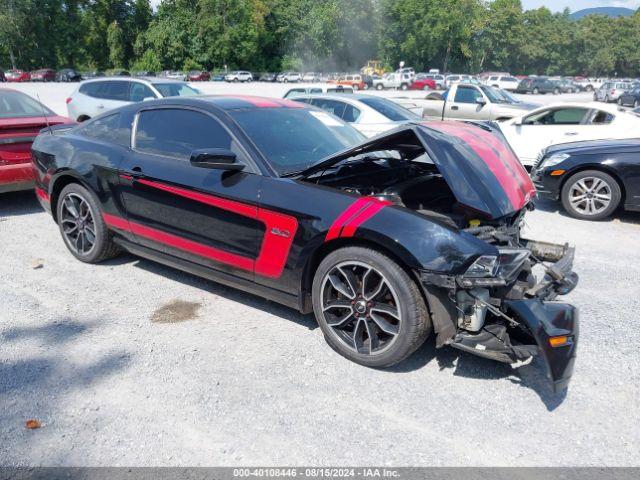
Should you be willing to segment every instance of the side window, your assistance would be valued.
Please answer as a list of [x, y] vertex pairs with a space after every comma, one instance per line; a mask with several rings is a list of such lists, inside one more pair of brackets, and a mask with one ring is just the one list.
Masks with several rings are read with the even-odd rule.
[[524, 124], [529, 125], [577, 125], [582, 122], [588, 110], [581, 108], [562, 108], [543, 112], [531, 116], [525, 120]]
[[312, 94], [319, 94], [323, 93], [322, 90], [322, 88], [311, 88], [310, 90], [309, 88], [309, 93]]
[[130, 82], [130, 86], [129, 99], [132, 102], [138, 102], [142, 101], [146, 98], [156, 98], [156, 96], [153, 92], [147, 85], [137, 82]]
[[106, 98], [105, 95], [106, 89], [108, 85], [108, 82], [91, 82], [81, 86], [80, 92], [88, 96], [95, 98]]
[[342, 119], [345, 111], [346, 104], [342, 102], [334, 100], [328, 99], [313, 99], [312, 104]]
[[182, 109], [155, 109], [153, 110], [144, 110], [139, 114], [135, 138], [135, 149], [141, 152], [172, 157], [177, 159], [188, 160], [194, 150], [206, 148], [213, 148], [232, 149], [232, 137], [218, 121], [203, 113]]
[[478, 98], [482, 98], [482, 95], [476, 88], [472, 87], [458, 86], [455, 97], [454, 102], [459, 103], [474, 104]]
[[604, 111], [596, 111], [594, 114], [592, 119], [590, 123], [596, 125], [610, 124], [613, 120], [615, 118], [614, 115]]
[[125, 81], [110, 81], [104, 83], [105, 88], [101, 92], [101, 98], [112, 100], [121, 101], [129, 101], [129, 82]]
[[349, 104], [347, 104], [346, 103], [344, 112], [342, 118], [345, 121], [350, 123], [353, 122], [357, 121], [361, 113], [360, 110], [353, 106]]
[[90, 121], [80, 129], [78, 133], [86, 137], [108, 142], [112, 142], [125, 147], [130, 147], [131, 131], [130, 125], [124, 127], [120, 125], [120, 113], [110, 115]]

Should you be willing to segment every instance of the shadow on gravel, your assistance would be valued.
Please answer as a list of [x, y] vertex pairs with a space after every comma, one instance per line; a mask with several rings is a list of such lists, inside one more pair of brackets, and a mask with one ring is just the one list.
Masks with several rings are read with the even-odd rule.
[[88, 325], [75, 322], [68, 319], [63, 320], [45, 325], [34, 327], [15, 327], [4, 330], [1, 337], [4, 342], [15, 341], [32, 338], [36, 338], [41, 341], [57, 345], [68, 341], [87, 330]]
[[432, 335], [409, 359], [387, 370], [398, 372], [407, 372], [417, 370], [435, 360], [441, 370], [454, 369], [454, 376], [483, 380], [494, 380], [507, 379], [511, 382], [532, 390], [538, 395], [549, 411], [555, 410], [566, 399], [566, 392], [554, 393], [546, 376], [546, 366], [543, 359], [536, 359], [530, 365], [514, 370], [508, 365], [486, 359], [449, 347], [444, 347], [436, 350], [434, 337]]
[[[640, 212], [636, 212], [626, 211], [622, 209], [618, 209], [612, 216], [606, 219], [595, 222], [593, 223], [609, 223], [617, 221], [623, 223], [640, 225]], [[575, 219], [566, 213], [561, 203], [546, 199], [539, 199], [535, 201], [536, 209], [544, 212], [557, 213], [566, 218], [570, 218], [576, 221], [589, 222], [588, 220], [581, 220]]]
[[0, 194], [0, 219], [4, 217], [26, 215], [44, 211], [37, 199], [33, 190], [28, 191], [12, 192]]

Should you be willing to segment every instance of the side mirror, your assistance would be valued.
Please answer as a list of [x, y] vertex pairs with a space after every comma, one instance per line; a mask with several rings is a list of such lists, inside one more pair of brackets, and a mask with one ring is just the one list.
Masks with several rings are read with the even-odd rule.
[[522, 126], [523, 122], [521, 118], [516, 119], [513, 123], [516, 126]]
[[486, 105], [487, 102], [485, 98], [483, 97], [478, 97], [476, 100], [476, 102], [477, 104], [482, 106]]
[[217, 169], [231, 171], [239, 171], [245, 168], [244, 164], [237, 162], [236, 154], [230, 150], [210, 148], [212, 149], [202, 149], [193, 151], [190, 158], [191, 165], [202, 168], [213, 169]]
[[155, 97], [150, 97], [152, 96], [143, 98], [142, 102], [143, 101], [147, 101], [154, 100], [157, 98]]

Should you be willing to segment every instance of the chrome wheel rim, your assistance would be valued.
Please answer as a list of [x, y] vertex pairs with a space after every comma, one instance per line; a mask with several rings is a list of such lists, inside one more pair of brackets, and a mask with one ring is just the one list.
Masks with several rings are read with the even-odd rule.
[[69, 247], [77, 253], [83, 255], [89, 254], [94, 247], [96, 238], [95, 227], [95, 222], [88, 203], [80, 196], [73, 193], [69, 193], [63, 198], [62, 203], [60, 219], [63, 236]]
[[322, 285], [321, 296], [322, 314], [332, 336], [349, 349], [357, 353], [372, 356], [381, 354], [390, 348], [396, 341], [402, 325], [402, 311], [397, 294], [390, 283], [380, 271], [362, 262], [348, 261], [334, 266], [324, 277]]
[[596, 215], [604, 211], [610, 206], [612, 199], [612, 194], [610, 185], [602, 179], [595, 177], [585, 177], [573, 183], [569, 190], [569, 203], [574, 210], [583, 215]]

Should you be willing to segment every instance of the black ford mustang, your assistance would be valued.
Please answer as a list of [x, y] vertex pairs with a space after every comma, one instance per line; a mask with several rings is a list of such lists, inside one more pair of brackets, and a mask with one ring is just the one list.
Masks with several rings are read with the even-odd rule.
[[[125, 250], [277, 301], [307, 313], [313, 311], [328, 342], [340, 354], [362, 365], [385, 368], [403, 360], [420, 346], [434, 329], [437, 347], [448, 345], [515, 366], [527, 363], [540, 352], [548, 362], [550, 377], [557, 389], [566, 386], [573, 370], [578, 330], [577, 310], [571, 305], [551, 301], [573, 289], [578, 279], [572, 271], [573, 248], [521, 239], [519, 226], [536, 190], [500, 134], [489, 127], [441, 122], [409, 124], [366, 142], [353, 128], [323, 111], [291, 101], [248, 97], [192, 97], [151, 101], [120, 108], [71, 129], [41, 132], [31, 149], [39, 200], [52, 214], [71, 253], [83, 262], [98, 262]], [[547, 273], [539, 282], [531, 272], [534, 265], [541, 264]]]

